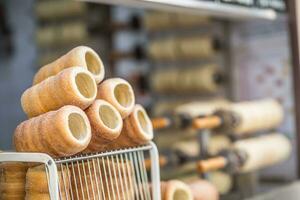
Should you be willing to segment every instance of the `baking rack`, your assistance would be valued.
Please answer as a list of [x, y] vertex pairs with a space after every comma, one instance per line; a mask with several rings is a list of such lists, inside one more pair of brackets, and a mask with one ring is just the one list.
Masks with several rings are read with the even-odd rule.
[[[68, 200], [70, 199], [107, 200], [160, 200], [160, 176], [158, 160], [158, 151], [156, 145], [151, 142], [148, 145], [132, 148], [111, 151], [102, 153], [98, 153], [79, 155], [58, 159], [54, 159], [47, 154], [39, 153], [20, 153], [10, 152], [0, 153], [0, 163], [5, 162], [16, 162], [37, 163], [44, 164], [48, 184], [50, 199], [53, 200], [64, 199]], [[151, 161], [151, 169], [149, 175], [144, 162], [148, 157]], [[68, 188], [67, 185], [73, 185]]]

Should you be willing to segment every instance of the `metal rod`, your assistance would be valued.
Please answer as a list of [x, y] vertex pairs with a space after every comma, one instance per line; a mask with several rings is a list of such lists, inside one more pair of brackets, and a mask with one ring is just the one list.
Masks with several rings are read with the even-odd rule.
[[[151, 165], [152, 189], [153, 200], [160, 200], [161, 198], [160, 181], [160, 177], [159, 164], [158, 162], [151, 162]], [[156, 146], [153, 142], [150, 142], [150, 144], [152, 147], [150, 151], [150, 155], [154, 161], [156, 160], [157, 161], [159, 160], [159, 156], [157, 147]]]
[[[140, 200], [139, 189], [138, 191], [137, 181], [136, 174], [134, 168], [134, 163], [132, 155], [132, 152], [129, 152], [131, 153], [127, 153], [129, 154], [129, 158], [131, 165], [130, 169], [131, 173], [133, 176], [133, 182], [136, 196], [134, 196], [138, 199], [136, 200]], [[126, 153], [125, 155], [127, 155]]]
[[59, 164], [62, 163], [78, 161], [84, 160], [91, 159], [99, 157], [103, 157], [113, 155], [124, 153], [128, 153], [133, 152], [140, 150], [150, 150], [152, 147], [149, 145], [145, 146], [141, 146], [141, 147], [125, 149], [108, 152], [94, 154], [88, 155], [84, 155], [76, 157], [73, 158], [73, 157], [59, 159], [55, 160], [55, 163]]
[[102, 173], [100, 167], [100, 161], [99, 160], [101, 159], [97, 158], [97, 161], [98, 171], [100, 175], [99, 177], [99, 181], [101, 182], [102, 196], [104, 200], [106, 198], [105, 195], [104, 187], [103, 182], [103, 178]]
[[94, 173], [95, 177], [94, 175], [96, 183], [97, 194], [100, 200], [101, 198], [102, 200], [101, 194], [99, 189], [98, 176], [97, 172], [96, 171], [95, 163], [95, 159], [92, 159], [92, 161]]
[[[68, 163], [66, 163], [67, 175], [69, 183], [70, 185], [71, 183], [71, 179], [70, 172], [69, 168], [70, 170]], [[74, 188], [70, 187], [70, 191], [71, 197], [72, 200], [74, 199], [73, 189]], [[76, 183], [75, 184], [76, 186]]]

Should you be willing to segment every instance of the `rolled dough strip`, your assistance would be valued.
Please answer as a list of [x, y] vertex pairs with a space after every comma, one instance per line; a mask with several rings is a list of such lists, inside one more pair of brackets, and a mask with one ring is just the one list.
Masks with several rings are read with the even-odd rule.
[[106, 147], [106, 149], [117, 149], [131, 147], [135, 147], [139, 145], [143, 145], [147, 143], [153, 139], [153, 127], [151, 121], [143, 107], [141, 105], [137, 104], [136, 106], [135, 104], [133, 111], [124, 121], [123, 127], [122, 131], [120, 135], [116, 140]]
[[25, 193], [25, 180], [23, 179], [24, 180], [20, 180], [17, 182], [0, 182], [0, 193], [12, 194], [16, 194], [20, 195]]
[[106, 101], [97, 99], [89, 108], [85, 111], [90, 121], [92, 130], [92, 136], [91, 141], [88, 146], [85, 152], [96, 152], [103, 149], [103, 145], [105, 145], [111, 142], [116, 139], [120, 135], [123, 125], [123, 121], [119, 111]]
[[212, 37], [208, 36], [204, 36], [200, 37], [191, 37], [179, 38], [178, 40], [179, 50], [180, 52], [179, 57], [188, 58], [200, 58], [198, 57], [207, 58], [212, 57], [216, 52], [216, 50], [214, 44], [214, 40]]
[[[49, 193], [26, 193], [26, 195], [25, 200], [51, 200], [50, 197]], [[65, 193], [64, 193], [60, 195], [60, 200], [68, 200], [72, 198], [69, 196], [65, 196]]]
[[38, 19], [45, 20], [50, 20], [52, 19], [57, 20], [57, 18], [62, 18], [72, 16], [82, 15], [85, 14], [86, 9], [86, 5], [85, 4], [81, 2], [61, 1], [56, 2], [50, 1], [39, 1], [35, 6], [36, 16], [37, 14]]
[[199, 180], [201, 179], [194, 181], [193, 181], [189, 183], [188, 184], [192, 192], [194, 199], [195, 200], [217, 200], [219, 199], [219, 195], [217, 190], [215, 186], [211, 183], [205, 180]]
[[21, 194], [14, 194], [16, 193], [9, 194], [5, 193], [1, 193], [0, 195], [0, 199], [3, 200], [24, 200], [25, 196], [25, 193]]
[[[49, 194], [49, 189], [47, 176], [46, 172], [45, 167], [44, 165], [40, 165], [40, 166], [29, 168], [27, 173], [26, 176], [26, 184], [25, 186], [26, 194], [31, 193], [38, 193]], [[58, 169], [58, 175], [60, 186], [60, 190], [61, 194], [65, 196], [67, 192], [68, 193], [69, 193], [70, 185], [69, 177], [70, 171], [65, 167], [62, 169], [64, 170]]]
[[229, 110], [238, 116], [239, 122], [233, 131], [236, 134], [240, 134], [259, 131], [264, 130], [268, 130], [279, 126], [283, 119], [283, 115], [284, 115], [282, 106], [274, 99], [263, 99], [263, 100], [244, 102], [237, 103], [230, 106]]
[[225, 194], [229, 192], [233, 188], [234, 182], [233, 177], [229, 174], [225, 173], [221, 171], [214, 171], [216, 172], [211, 172], [208, 181], [211, 183], [215, 186], [220, 194]]
[[37, 116], [46, 112], [58, 109], [65, 105], [74, 105], [79, 107], [83, 109], [87, 108], [95, 99], [97, 94], [97, 87], [91, 73], [80, 67], [73, 67], [64, 70], [55, 76], [53, 76], [38, 84], [26, 90], [23, 94], [21, 100], [22, 107], [25, 113], [30, 117]]
[[13, 172], [17, 173], [16, 172], [24, 173], [23, 172], [27, 173], [26, 172], [28, 168], [28, 165], [26, 163], [16, 162], [9, 162], [5, 163], [0, 163], [0, 167], [1, 173], [3, 173], [5, 176], [6, 172], [10, 173]]
[[290, 141], [282, 134], [277, 133], [273, 133], [273, 134], [261, 136], [260, 137], [243, 140], [234, 143], [234, 148], [238, 150], [246, 153], [247, 157], [246, 161], [240, 169], [240, 173], [248, 172], [264, 168], [278, 163], [283, 161], [283, 160], [287, 159], [291, 152], [292, 147]]
[[24, 180], [25, 179], [26, 171], [25, 172], [15, 171], [16, 172], [10, 171], [4, 171], [0, 172], [0, 182], [16, 182], [22, 180]]
[[229, 107], [230, 103], [230, 102], [224, 99], [209, 99], [211, 100], [196, 101], [188, 103], [183, 104], [177, 107], [175, 111], [176, 114], [181, 114], [186, 115], [192, 117], [197, 117], [203, 115], [208, 115], [213, 114], [215, 110], [220, 109], [225, 109]]
[[[52, 111], [41, 115], [37, 117], [30, 119], [21, 123], [17, 128], [14, 135], [14, 143], [17, 151], [26, 152], [39, 152], [46, 153], [50, 155], [55, 157], [68, 156], [78, 153], [85, 149], [89, 143], [91, 138], [91, 129], [89, 121], [86, 115], [82, 110], [77, 107], [73, 106], [65, 106], [60, 109], [56, 111]], [[34, 126], [38, 126], [39, 133], [35, 131], [31, 132], [30, 130], [34, 130]], [[28, 126], [28, 130], [23, 127]]]
[[215, 41], [212, 37], [208, 36], [202, 36], [198, 37], [175, 37], [164, 39], [159, 39], [151, 41], [149, 45], [148, 52], [150, 57], [154, 60], [186, 60], [190, 59], [209, 58], [213, 56], [216, 52], [216, 45]]
[[[213, 135], [210, 139], [207, 145], [208, 145], [207, 150], [210, 155], [214, 155], [218, 154], [222, 150], [230, 148], [232, 143], [230, 139], [230, 138], [225, 135]], [[185, 140], [174, 143], [171, 148], [172, 149], [176, 151], [181, 152], [191, 157], [197, 157], [199, 154], [200, 150], [200, 146], [198, 141], [194, 139], [188, 139], [190, 140]]]
[[5, 200], [16, 199], [16, 200], [21, 199], [19, 200], [24, 199], [25, 195], [25, 186], [26, 172], [29, 166], [25, 163], [17, 162], [9, 162], [7, 163], [1, 163], [0, 166], [0, 198], [1, 200]]
[[105, 73], [104, 66], [100, 58], [96, 52], [90, 48], [85, 46], [80, 46], [73, 49], [66, 54], [59, 58], [53, 62], [40, 68], [40, 69], [36, 74], [34, 78], [33, 84], [36, 84], [42, 81], [51, 76], [55, 75], [61, 71], [66, 68], [77, 66], [79, 66], [90, 71], [94, 78], [96, 82], [96, 83], [100, 83], [103, 79]]
[[155, 11], [153, 12], [146, 12], [144, 18], [144, 22], [145, 28], [149, 31], [154, 31], [167, 30], [171, 28], [176, 28], [180, 27], [181, 28], [185, 27], [186, 28], [196, 26], [204, 25], [209, 23], [209, 18], [202, 16], [198, 16], [180, 13], [176, 13], [160, 12]]
[[162, 70], [158, 70], [153, 74], [151, 84], [152, 82], [152, 87], [155, 91], [163, 93], [189, 93], [193, 92], [212, 93], [218, 91], [223, 81], [223, 74], [217, 66], [213, 65], [206, 65], [204, 66], [197, 66], [183, 69], [179, 68], [166, 69]]
[[182, 182], [177, 180], [172, 180], [165, 182], [161, 182], [161, 194], [162, 200], [193, 200], [193, 198], [191, 190], [189, 187], [189, 186]]
[[98, 88], [97, 99], [101, 99], [105, 100], [114, 106], [120, 113], [123, 119], [127, 117], [132, 111], [135, 103], [135, 99], [134, 92], [130, 84], [125, 80], [118, 78], [112, 78], [106, 80], [98, 86]]
[[[88, 41], [88, 32], [86, 23], [83, 21], [81, 21], [77, 20], [79, 21], [70, 22], [62, 24], [55, 24], [39, 27], [37, 28], [36, 33], [36, 41], [38, 45], [41, 49], [46, 48], [58, 46], [61, 46], [71, 44], [79, 44]], [[59, 56], [61, 55], [60, 53]], [[57, 58], [56, 56], [55, 59]]]
[[202, 173], [215, 170], [222, 169], [229, 167], [231, 172], [244, 173], [249, 172], [261, 169], [274, 165], [286, 159], [290, 155], [291, 151], [291, 144], [289, 140], [282, 134], [276, 133], [270, 134], [248, 139], [240, 140], [232, 144], [232, 149], [226, 152], [229, 154], [219, 156], [205, 160], [198, 161], [197, 166], [198, 171]]

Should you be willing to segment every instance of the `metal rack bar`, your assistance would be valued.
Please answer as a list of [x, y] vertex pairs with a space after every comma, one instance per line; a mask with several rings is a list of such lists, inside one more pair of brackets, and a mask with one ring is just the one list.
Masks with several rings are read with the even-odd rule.
[[65, 158], [57, 160], [54, 161], [58, 164], [77, 161], [86, 160], [100, 157], [104, 157], [114, 155], [126, 153], [129, 153], [137, 151], [141, 151], [150, 150], [152, 148], [153, 148], [151, 144], [149, 145], [136, 148], [132, 148], [121, 150], [112, 151], [106, 152], [99, 154], [89, 154], [83, 155], [76, 157]]
[[59, 191], [58, 178], [58, 174], [56, 165], [54, 161], [49, 155], [41, 153], [20, 153], [6, 152], [2, 152], [4, 153], [0, 153], [0, 163], [3, 162], [24, 162], [39, 163], [43, 163], [45, 166], [49, 174], [48, 178], [49, 180], [49, 191], [53, 191], [50, 194], [50, 198], [53, 199], [59, 199]]
[[[153, 196], [153, 200], [159, 200], [161, 199], [160, 182], [160, 177], [159, 162], [151, 162], [151, 173], [152, 181], [151, 179], [152, 184]], [[152, 147], [150, 151], [150, 155], [152, 158], [152, 160], [157, 161], [159, 160], [159, 155], [158, 150], [156, 146], [152, 141], [150, 144]], [[159, 185], [154, 184], [156, 183], [159, 183]]]
[[211, 2], [207, 1], [191, 0], [79, 0], [82, 1], [107, 4], [114, 5], [120, 5], [148, 9], [163, 10], [181, 12], [187, 12], [192, 14], [196, 14], [212, 16], [225, 18], [238, 20], [253, 19], [261, 19], [272, 20], [276, 19], [276, 12], [270, 9], [247, 8], [242, 6]]
[[[43, 163], [45, 166], [45, 171], [47, 178], [49, 188], [50, 200], [57, 200], [64, 197], [68, 199], [76, 197], [86, 199], [94, 199], [98, 198], [105, 199], [107, 194], [109, 199], [126, 199], [125, 194], [130, 200], [134, 197], [143, 200], [160, 200], [160, 179], [158, 157], [158, 152], [154, 143], [150, 142], [149, 144], [144, 146], [101, 153], [89, 154], [72, 157], [62, 158], [54, 161], [48, 154], [34, 153], [0, 153], [0, 162], [12, 162]], [[145, 162], [144, 153], [150, 154], [151, 160], [151, 177], [148, 179], [144, 162]], [[149, 179], [152, 183], [152, 187], [149, 186]], [[134, 185], [135, 191], [130, 188]], [[152, 194], [150, 194], [150, 188]]]

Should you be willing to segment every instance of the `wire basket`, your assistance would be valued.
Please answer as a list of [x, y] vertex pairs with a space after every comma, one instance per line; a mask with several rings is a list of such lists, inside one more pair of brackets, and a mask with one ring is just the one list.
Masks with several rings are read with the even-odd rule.
[[[158, 152], [155, 144], [151, 142], [149, 145], [133, 148], [124, 149], [101, 153], [89, 154], [74, 156], [55, 160], [46, 154], [38, 153], [0, 153], [0, 163], [7, 162], [16, 162], [39, 163], [44, 164], [44, 169], [47, 179], [50, 198], [52, 200], [64, 199], [69, 200], [132, 200], [160, 200], [160, 179], [158, 157]], [[148, 163], [146, 157], [151, 161], [150, 165], [151, 169], [149, 174], [147, 173]]]

